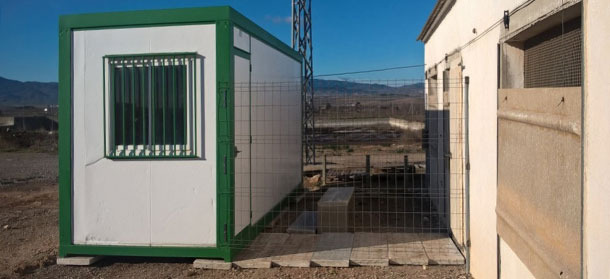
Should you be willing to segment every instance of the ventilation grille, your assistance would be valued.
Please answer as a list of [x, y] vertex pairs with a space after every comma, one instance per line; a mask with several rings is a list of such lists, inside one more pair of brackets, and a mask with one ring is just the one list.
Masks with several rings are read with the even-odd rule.
[[581, 18], [575, 19], [553, 27], [527, 40], [524, 46], [524, 75], [526, 88], [551, 87], [572, 87], [581, 86], [582, 50], [582, 41]]

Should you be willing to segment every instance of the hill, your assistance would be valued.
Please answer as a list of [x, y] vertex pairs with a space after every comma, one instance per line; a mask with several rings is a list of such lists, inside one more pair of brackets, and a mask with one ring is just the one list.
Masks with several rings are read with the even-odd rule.
[[335, 80], [314, 79], [314, 89], [316, 95], [351, 94], [395, 94], [415, 96], [423, 95], [424, 91], [424, 82], [417, 82], [413, 83], [404, 81], [368, 81], [358, 82]]
[[44, 105], [52, 105], [57, 104], [58, 98], [58, 84], [55, 82], [23, 82], [15, 80], [12, 80], [0, 77], [0, 106], [21, 106]]
[[[376, 81], [366, 82], [360, 82], [333, 80], [315, 79], [314, 82], [315, 93], [321, 95], [348, 94], [397, 94], [415, 96], [419, 96], [423, 94], [424, 90], [424, 82], [411, 83], [398, 81], [398, 82], [389, 81], [376, 83]], [[0, 77], [0, 106], [21, 106], [44, 105], [52, 105], [57, 104], [58, 98], [58, 84], [55, 82], [23, 82]]]

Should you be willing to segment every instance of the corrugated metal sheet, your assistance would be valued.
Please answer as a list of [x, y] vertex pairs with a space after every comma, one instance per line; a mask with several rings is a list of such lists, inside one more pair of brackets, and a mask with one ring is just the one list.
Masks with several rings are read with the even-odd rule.
[[509, 245], [537, 278], [578, 278], [581, 273], [580, 267], [581, 249], [581, 169], [581, 87], [568, 87], [563, 88], [511, 89], [500, 89], [499, 94], [498, 129], [498, 154], [497, 225], [498, 233]]

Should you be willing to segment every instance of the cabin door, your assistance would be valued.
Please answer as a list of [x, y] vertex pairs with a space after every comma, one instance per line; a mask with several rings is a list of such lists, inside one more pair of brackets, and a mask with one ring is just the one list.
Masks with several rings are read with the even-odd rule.
[[251, 156], [251, 150], [250, 105], [251, 101], [250, 86], [250, 60], [241, 56], [234, 56], [234, 92], [235, 100], [234, 104], [235, 114], [235, 125], [234, 129], [235, 149], [235, 210], [234, 214], [235, 218], [235, 236], [239, 233], [251, 223]]

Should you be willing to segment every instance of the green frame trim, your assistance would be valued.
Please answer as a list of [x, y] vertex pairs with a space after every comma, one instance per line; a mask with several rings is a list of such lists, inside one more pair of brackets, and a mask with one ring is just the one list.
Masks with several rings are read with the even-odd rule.
[[161, 246], [157, 247], [145, 246], [129, 246], [93, 245], [69, 245], [67, 246], [60, 246], [60, 250], [62, 250], [68, 255], [102, 255], [125, 256], [161, 257], [181, 257], [204, 258], [214, 258], [223, 259], [227, 257], [225, 250], [214, 247], [165, 247]]
[[217, 208], [217, 246], [227, 251], [228, 256], [225, 257], [225, 261], [232, 261], [233, 257], [231, 246], [231, 239], [233, 228], [232, 224], [234, 219], [234, 195], [233, 190], [235, 181], [234, 176], [234, 115], [233, 64], [233, 59], [231, 53], [233, 46], [233, 42], [232, 23], [228, 20], [224, 20], [216, 23], [216, 50], [217, 54], [216, 61], [217, 92], [216, 99], [217, 133], [216, 143], [217, 149], [217, 173], [216, 177], [217, 181], [217, 187], [216, 192], [218, 205]]
[[[303, 60], [299, 53], [234, 9], [229, 6], [215, 6], [213, 7], [203, 7], [172, 9], [150, 10], [119, 12], [100, 13], [65, 15], [60, 16], [59, 20], [60, 34], [64, 30], [100, 29], [119, 28], [133, 28], [151, 26], [169, 26], [194, 24], [215, 23], [221, 21], [229, 21], [239, 28], [256, 38], [264, 42], [270, 46], [300, 62]], [[233, 30], [229, 30], [232, 36]]]
[[233, 54], [248, 60], [250, 60], [251, 54], [238, 48], [233, 48]]
[[66, 247], [72, 245], [72, 216], [71, 212], [72, 204], [72, 172], [71, 168], [72, 164], [72, 121], [71, 117], [72, 111], [71, 72], [72, 64], [71, 60], [72, 35], [69, 26], [62, 25], [60, 17], [59, 42], [59, 61], [58, 84], [58, 119], [60, 124], [58, 137], [59, 181], [59, 243], [60, 241], [59, 254], [60, 257], [68, 255]]
[[137, 155], [131, 157], [127, 156], [108, 155], [103, 158], [120, 161], [142, 161], [160, 159], [199, 159], [199, 156], [195, 155], [162, 155], [148, 156], [144, 157]]
[[[234, 153], [234, 68], [233, 55], [244, 55], [233, 47], [233, 26], [237, 27], [298, 62], [302, 64], [302, 58], [297, 52], [229, 6], [214, 7], [118, 12], [59, 16], [59, 23], [59, 163], [59, 257], [74, 255], [144, 256], [157, 257], [193, 257], [220, 258], [230, 262], [239, 250], [234, 244], [238, 241], [251, 241], [253, 237], [248, 239], [241, 234], [233, 238], [235, 166]], [[159, 26], [191, 25], [192, 24], [216, 24], [216, 115], [217, 145], [216, 156], [217, 170], [216, 193], [217, 202], [216, 211], [216, 247], [133, 246], [81, 245], [72, 243], [72, 137], [72, 32], [76, 30], [86, 30]], [[255, 225], [249, 226], [250, 236], [255, 235], [267, 224], [286, 201], [282, 201]], [[284, 200], [290, 199], [294, 194], [289, 194]]]
[[195, 52], [168, 52], [164, 53], [153, 53], [131, 54], [122, 54], [104, 55], [103, 58], [134, 58], [151, 57], [162, 56], [160, 57], [179, 56], [195, 56], [199, 55]]

